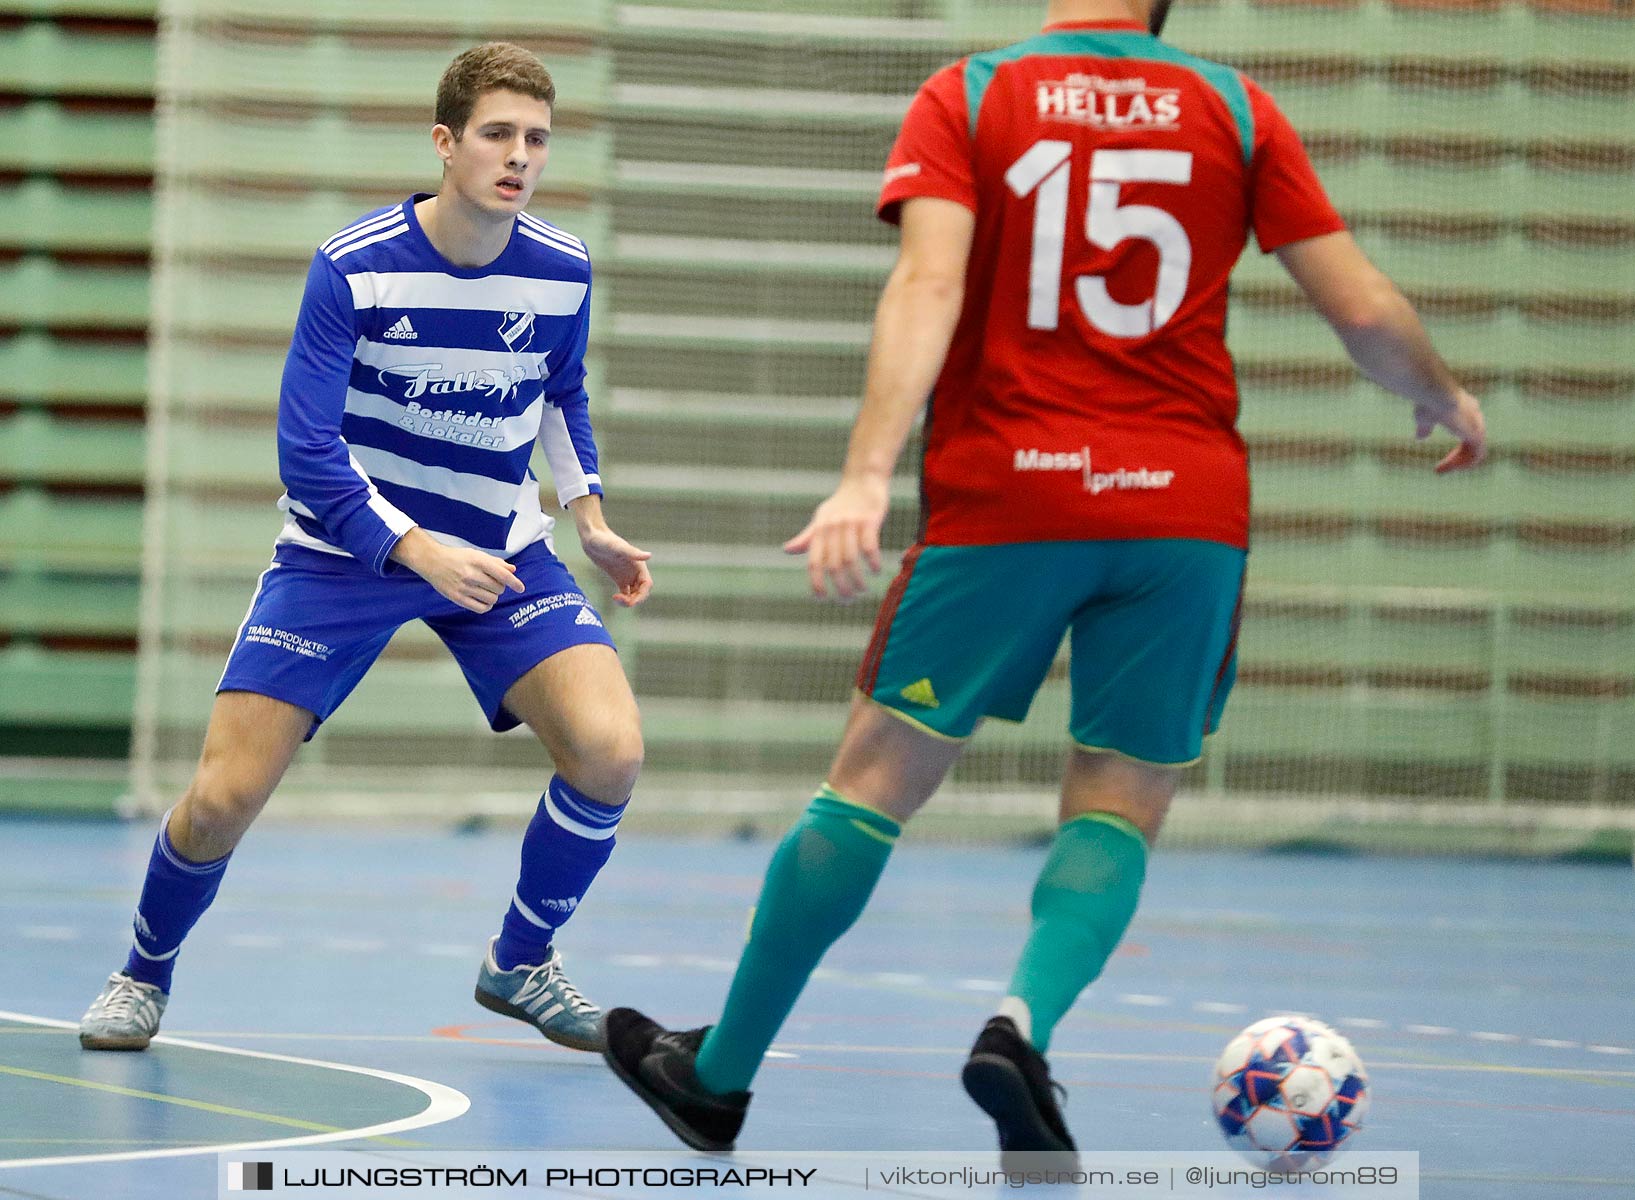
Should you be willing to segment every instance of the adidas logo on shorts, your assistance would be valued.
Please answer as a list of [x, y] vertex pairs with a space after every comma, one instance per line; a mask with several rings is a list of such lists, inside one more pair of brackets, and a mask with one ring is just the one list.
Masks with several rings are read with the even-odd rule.
[[935, 693], [931, 682], [928, 677], [922, 679], [903, 688], [899, 693], [902, 698], [913, 704], [925, 707], [936, 708], [940, 707], [940, 702]]
[[601, 627], [602, 623], [593, 610], [588, 607], [582, 607], [575, 621], [575, 625], [587, 625]]

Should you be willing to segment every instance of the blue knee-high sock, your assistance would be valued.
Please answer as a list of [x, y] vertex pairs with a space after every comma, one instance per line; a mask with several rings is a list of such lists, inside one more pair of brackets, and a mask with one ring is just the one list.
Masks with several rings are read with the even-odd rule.
[[157, 986], [167, 993], [170, 989], [175, 960], [184, 939], [215, 897], [231, 854], [209, 862], [193, 862], [183, 857], [168, 837], [168, 824], [172, 812], [166, 811], [156, 839], [133, 921], [135, 938], [124, 970], [137, 981]]
[[501, 971], [543, 962], [548, 958], [553, 934], [569, 919], [614, 848], [616, 828], [629, 801], [611, 806], [591, 799], [554, 775], [523, 838], [519, 882], [493, 954]]

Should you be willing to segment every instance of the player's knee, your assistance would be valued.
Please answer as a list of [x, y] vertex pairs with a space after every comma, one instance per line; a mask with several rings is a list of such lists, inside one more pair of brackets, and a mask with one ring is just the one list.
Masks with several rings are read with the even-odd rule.
[[645, 746], [638, 726], [618, 726], [599, 731], [596, 735], [582, 739], [569, 753], [570, 762], [558, 764], [559, 769], [575, 787], [591, 798], [609, 804], [622, 803], [633, 791], [643, 764]]
[[645, 748], [639, 728], [622, 729], [611, 738], [602, 753], [600, 769], [605, 776], [607, 791], [602, 798], [615, 803], [627, 798], [634, 789], [644, 761]]
[[267, 798], [267, 790], [259, 783], [224, 765], [205, 761], [196, 773], [184, 799], [188, 815], [188, 824], [196, 836], [215, 844], [225, 841], [235, 842], [259, 813]]

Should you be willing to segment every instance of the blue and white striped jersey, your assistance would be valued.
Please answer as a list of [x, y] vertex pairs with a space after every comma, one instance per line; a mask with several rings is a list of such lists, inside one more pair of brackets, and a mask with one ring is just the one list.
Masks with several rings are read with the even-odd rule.
[[398, 538], [416, 524], [443, 543], [509, 556], [549, 536], [553, 522], [544, 514], [529, 458], [536, 440], [543, 449], [561, 503], [602, 491], [584, 384], [591, 276], [588, 254], [579, 239], [527, 214], [518, 215], [508, 247], [491, 263], [475, 270], [452, 265], [433, 248], [415, 216], [416, 196], [362, 218], [324, 243], [313, 259], [282, 380], [278, 420], [279, 467], [287, 491], [279, 503], [287, 518], [277, 544], [351, 557], [381, 573]]

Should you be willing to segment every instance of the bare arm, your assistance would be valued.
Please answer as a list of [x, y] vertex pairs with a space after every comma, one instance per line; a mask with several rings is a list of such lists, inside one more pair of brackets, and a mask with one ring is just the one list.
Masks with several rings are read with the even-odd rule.
[[838, 598], [850, 599], [865, 590], [860, 558], [876, 573], [880, 568], [879, 536], [889, 504], [889, 486], [895, 463], [943, 365], [963, 303], [965, 274], [974, 230], [974, 213], [956, 202], [920, 196], [902, 204], [900, 253], [877, 306], [862, 406], [853, 428], [840, 482], [834, 493], [817, 508], [807, 526], [783, 546], [787, 553], [808, 555], [808, 572], [814, 594], [824, 598], [831, 578]]
[[1414, 308], [1387, 276], [1370, 262], [1349, 233], [1341, 232], [1296, 242], [1276, 250], [1281, 263], [1340, 337], [1355, 364], [1371, 381], [1413, 402], [1417, 437], [1424, 439], [1440, 424], [1461, 441], [1437, 466], [1439, 473], [1476, 466], [1486, 454], [1485, 426], [1478, 401], [1460, 385], [1433, 346]]
[[568, 508], [575, 520], [582, 550], [618, 587], [612, 599], [621, 607], [631, 607], [642, 602], [652, 590], [652, 579], [648, 563], [652, 553], [636, 547], [615, 533], [605, 521], [600, 495], [588, 494], [569, 502]]

